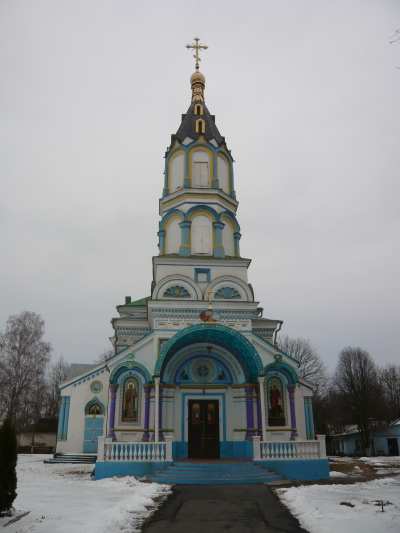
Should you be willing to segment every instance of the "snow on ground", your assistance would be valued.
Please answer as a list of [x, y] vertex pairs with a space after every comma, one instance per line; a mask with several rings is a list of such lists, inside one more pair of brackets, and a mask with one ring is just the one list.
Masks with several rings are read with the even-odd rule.
[[[43, 464], [43, 459], [50, 456], [36, 455], [19, 455], [17, 468], [18, 494], [13, 506], [19, 511], [32, 511], [27, 516], [7, 527], [7, 533], [73, 533], [77, 532], [92, 533], [134, 532], [143, 519], [150, 514], [155, 504], [154, 500], [169, 492], [169, 486], [141, 482], [132, 477], [114, 478], [94, 481], [89, 477], [94, 465]], [[0, 527], [10, 519], [1, 518]]]
[[341, 456], [329, 456], [328, 458], [330, 462], [339, 463], [339, 462], [350, 463], [354, 461], [354, 459], [353, 457]]
[[330, 473], [330, 477], [333, 478], [341, 478], [349, 476], [345, 473], [337, 471], [331, 470]]
[[375, 457], [361, 457], [359, 460], [365, 463], [369, 464], [373, 466], [386, 466], [391, 465], [400, 467], [400, 456], [379, 456]]
[[[338, 531], [342, 533], [400, 533], [400, 478], [382, 478], [367, 482], [344, 485], [310, 485], [277, 490], [282, 501], [299, 520], [302, 526], [311, 533], [332, 533]], [[389, 501], [391, 503], [384, 506], [384, 512], [375, 504], [377, 500]], [[346, 502], [355, 506], [340, 505], [341, 502]]]

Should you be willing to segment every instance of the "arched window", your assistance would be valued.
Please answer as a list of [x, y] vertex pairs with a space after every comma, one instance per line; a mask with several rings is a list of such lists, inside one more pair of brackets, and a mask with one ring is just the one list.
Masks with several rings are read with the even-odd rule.
[[231, 220], [227, 217], [223, 217], [224, 226], [222, 234], [222, 238], [224, 250], [226, 256], [235, 256], [234, 233], [234, 229]]
[[229, 167], [227, 159], [223, 155], [218, 155], [217, 160], [217, 171], [219, 183], [219, 186], [225, 193], [230, 194], [229, 173]]
[[196, 122], [196, 133], [204, 134], [205, 132], [205, 121], [202, 119], [197, 119]]
[[122, 413], [121, 420], [127, 422], [138, 422], [139, 418], [139, 389], [138, 382], [135, 378], [131, 377], [125, 380], [123, 388], [122, 405]]
[[200, 104], [196, 104], [194, 109], [194, 113], [197, 115], [203, 115], [203, 106]]
[[169, 192], [172, 193], [178, 189], [183, 187], [184, 169], [184, 156], [183, 152], [178, 152], [173, 155], [169, 163], [169, 172], [168, 176], [169, 188]]
[[268, 402], [268, 426], [285, 426], [286, 424], [285, 410], [284, 395], [284, 390], [282, 382], [279, 378], [274, 376], [268, 382], [267, 398]]
[[192, 187], [209, 187], [209, 174], [210, 170], [209, 165], [209, 157], [207, 152], [202, 150], [198, 150], [193, 153], [192, 162]]
[[86, 405], [85, 410], [85, 414], [91, 416], [103, 415], [104, 413], [104, 409], [101, 403], [97, 400], [92, 400]]
[[179, 253], [180, 244], [181, 240], [181, 229], [179, 225], [180, 221], [179, 216], [173, 215], [166, 224], [165, 229], [165, 254], [175, 254]]
[[175, 298], [190, 298], [190, 294], [186, 288], [181, 286], [172, 286], [167, 288], [163, 295], [164, 297]]
[[223, 287], [219, 289], [215, 293], [214, 297], [218, 299], [239, 299], [241, 298], [240, 294], [235, 288], [231, 287]]
[[191, 250], [192, 254], [203, 254], [212, 255], [212, 226], [211, 221], [206, 215], [200, 215], [193, 218], [191, 228]]

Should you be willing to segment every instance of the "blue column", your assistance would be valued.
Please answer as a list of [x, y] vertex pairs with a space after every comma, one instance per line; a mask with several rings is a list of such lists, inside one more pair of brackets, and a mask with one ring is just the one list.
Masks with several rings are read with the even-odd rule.
[[214, 188], [219, 188], [219, 183], [217, 167], [217, 155], [214, 153], [213, 152], [212, 158], [213, 174], [213, 178], [211, 183], [211, 187]]
[[313, 440], [315, 438], [314, 423], [313, 417], [312, 398], [310, 397], [305, 397], [304, 400], [305, 418], [307, 439], [309, 440]]
[[219, 257], [225, 257], [222, 238], [222, 232], [225, 225], [225, 224], [219, 221], [215, 221], [217, 222], [213, 222], [214, 234], [214, 251], [213, 249], [214, 256]]
[[183, 187], [186, 188], [190, 188], [189, 171], [189, 151], [187, 150], [185, 150], [184, 155], [184, 176]]
[[164, 177], [164, 181], [163, 196], [165, 196], [169, 194], [168, 181], [168, 160], [169, 159], [165, 158]]
[[165, 230], [160, 230], [158, 233], [159, 241], [158, 246], [160, 255], [164, 254], [165, 252]]
[[241, 237], [241, 233], [239, 231], [235, 231], [237, 232], [234, 232], [234, 251], [235, 257], [240, 257], [240, 255], [239, 242]]
[[230, 187], [230, 196], [234, 199], [236, 200], [236, 194], [234, 188], [234, 172], [232, 163], [229, 164], [229, 169]]
[[58, 420], [58, 424], [57, 439], [59, 440], [63, 440], [63, 429], [65, 413], [65, 396], [62, 396], [61, 398], [59, 412]]
[[189, 256], [191, 251], [190, 246], [190, 233], [191, 221], [183, 221], [179, 223], [179, 225], [181, 229], [181, 243], [179, 251], [179, 255], [185, 256]]
[[61, 399], [60, 416], [58, 426], [58, 440], [67, 440], [68, 431], [68, 427], [70, 404], [70, 396], [63, 396]]

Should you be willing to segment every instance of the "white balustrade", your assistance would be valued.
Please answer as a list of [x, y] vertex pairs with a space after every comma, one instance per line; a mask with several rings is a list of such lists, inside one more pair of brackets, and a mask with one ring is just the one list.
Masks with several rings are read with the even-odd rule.
[[305, 459], [314, 459], [326, 457], [325, 436], [319, 434], [318, 440], [296, 441], [260, 441], [259, 437], [253, 439], [253, 460], [282, 460]]
[[114, 442], [108, 438], [99, 438], [98, 455], [98, 460], [108, 461], [127, 462], [159, 462], [172, 461], [172, 437], [166, 437], [165, 441], [159, 442]]

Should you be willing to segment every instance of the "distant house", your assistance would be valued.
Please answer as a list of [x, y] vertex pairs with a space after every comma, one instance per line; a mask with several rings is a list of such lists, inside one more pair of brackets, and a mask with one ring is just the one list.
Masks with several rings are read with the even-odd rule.
[[17, 445], [20, 452], [31, 452], [32, 450], [41, 453], [50, 453], [54, 451], [56, 446], [57, 428], [58, 421], [57, 418], [42, 418], [36, 423], [29, 426], [17, 433]]
[[[399, 456], [400, 446], [400, 417], [389, 424], [381, 423], [375, 423], [375, 428], [371, 430], [371, 445], [367, 451], [367, 455], [372, 456]], [[357, 426], [346, 426], [345, 430], [341, 433], [333, 434], [327, 436], [327, 445], [328, 453], [332, 455], [358, 456], [362, 455], [361, 444], [361, 438]]]

